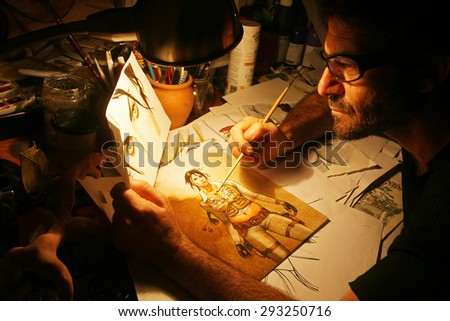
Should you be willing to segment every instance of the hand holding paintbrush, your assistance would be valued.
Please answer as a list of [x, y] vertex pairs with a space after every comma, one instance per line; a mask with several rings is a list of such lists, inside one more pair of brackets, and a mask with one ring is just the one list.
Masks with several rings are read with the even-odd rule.
[[[273, 105], [262, 121], [262, 123], [267, 123], [270, 118], [278, 106], [295, 80], [298, 76], [298, 74], [294, 76], [294, 77], [289, 84], [282, 92]], [[228, 180], [232, 173], [239, 164], [244, 154], [241, 152], [230, 170], [223, 180], [217, 191], [218, 193], [227, 180]]]

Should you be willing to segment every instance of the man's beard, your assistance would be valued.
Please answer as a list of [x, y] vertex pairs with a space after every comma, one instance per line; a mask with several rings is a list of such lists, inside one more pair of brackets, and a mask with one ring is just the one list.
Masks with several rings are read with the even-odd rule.
[[411, 110], [413, 110], [412, 101], [402, 95], [401, 97], [391, 92], [388, 94], [383, 94], [361, 101], [361, 105], [357, 108], [344, 101], [341, 97], [335, 96], [329, 96], [328, 100], [330, 107], [343, 112], [341, 113], [333, 114], [334, 120], [334, 125], [333, 129], [339, 138], [345, 140], [350, 140], [363, 138], [371, 135], [380, 134], [395, 128], [406, 124], [410, 120], [412, 115]]

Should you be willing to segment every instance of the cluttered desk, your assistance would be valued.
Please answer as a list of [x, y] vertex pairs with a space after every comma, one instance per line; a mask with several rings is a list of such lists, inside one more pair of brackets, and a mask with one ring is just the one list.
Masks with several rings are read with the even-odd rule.
[[[20, 115], [39, 115], [39, 125], [24, 135], [9, 134], [3, 138], [1, 155], [8, 173], [14, 172], [16, 183], [24, 173], [24, 163], [32, 161], [35, 175], [37, 167], [43, 169], [38, 156], [43, 154], [48, 176], [56, 181], [88, 153], [100, 150], [114, 166], [103, 172], [100, 178], [76, 178], [76, 205], [72, 214], [74, 232], [69, 247], [58, 253], [72, 271], [75, 287], [83, 288], [74, 298], [80, 300], [166, 300], [191, 299], [190, 295], [166, 279], [150, 266], [130, 258], [126, 261], [112, 246], [105, 229], [114, 212], [109, 191], [119, 181], [129, 185], [129, 178], [143, 179], [167, 194], [177, 210], [198, 213], [187, 218], [181, 214], [178, 218], [187, 235], [208, 251], [255, 278], [282, 290], [301, 300], [337, 300], [349, 281], [365, 271], [384, 255], [385, 248], [398, 229], [402, 219], [398, 167], [401, 158], [399, 146], [386, 138], [375, 136], [350, 142], [327, 136], [297, 150], [273, 168], [263, 170], [238, 168], [232, 175], [229, 171], [237, 161], [231, 157], [227, 144], [230, 128], [246, 116], [264, 117], [270, 114], [269, 121], [280, 125], [292, 106], [315, 89], [317, 70], [299, 77], [284, 69], [272, 71], [246, 86], [238, 85], [232, 91], [227, 85], [220, 87], [226, 91], [217, 101], [211, 91], [214, 80], [214, 63], [208, 53], [201, 64], [195, 57], [176, 57], [177, 61], [164, 62], [186, 64], [186, 60], [194, 60], [196, 67], [166, 66], [157, 55], [148, 60], [144, 58], [148, 43], [137, 47], [131, 42], [114, 55], [116, 72], [109, 78], [105, 77], [111, 65], [106, 54], [103, 66], [93, 73], [85, 68], [74, 68], [84, 76], [75, 79], [85, 84], [92, 96], [100, 124], [88, 122], [92, 115], [72, 111], [78, 106], [67, 107], [72, 113], [54, 110], [51, 121], [47, 112], [52, 104], [43, 97], [39, 103], [25, 95], [17, 82], [7, 81], [1, 85], [14, 96], [22, 93], [20, 110], [9, 112], [4, 123]], [[296, 219], [308, 228], [308, 236], [302, 240], [282, 239], [290, 253], [288, 257], [270, 259], [255, 255], [244, 260], [217, 219], [198, 204], [201, 195], [184, 181], [188, 173], [203, 173], [223, 183], [229, 179], [265, 194], [288, 200], [301, 212]], [[49, 212], [41, 209], [21, 216], [17, 226], [27, 229], [30, 225], [42, 228], [41, 224], [27, 224], [22, 220], [48, 219]], [[54, 190], [31, 194], [36, 198], [44, 196], [53, 203], [58, 197], [55, 190], [62, 187], [51, 180], [48, 185]], [[51, 46], [40, 52], [47, 62], [65, 60]], [[65, 119], [82, 119], [82, 133], [67, 132]], [[13, 64], [21, 67], [23, 75], [36, 78], [36, 70], [30, 67], [30, 60], [21, 60]], [[185, 101], [183, 92], [176, 99], [175, 113], [170, 111], [171, 97], [177, 94], [172, 91], [167, 99], [164, 92], [175, 88], [188, 93], [189, 99]], [[52, 298], [41, 283], [40, 293], [30, 291], [20, 299]], [[55, 71], [47, 69], [38, 78], [37, 87], [50, 83]], [[26, 242], [22, 235], [16, 235], [3, 249], [3, 253], [18, 242]], [[39, 231], [20, 230], [31, 241]], [[4, 110], [19, 106], [8, 96]], [[240, 50], [236, 40], [218, 54], [233, 49]], [[99, 77], [105, 94], [95, 96]], [[73, 83], [74, 74], [65, 73], [63, 81]], [[206, 103], [199, 88], [208, 88]], [[85, 274], [83, 268], [97, 265], [96, 269]], [[278, 97], [283, 99], [276, 104], [284, 107], [271, 110]], [[124, 160], [120, 166], [114, 163], [114, 157]], [[92, 126], [97, 130], [92, 144]], [[57, 43], [67, 51], [67, 43]], [[177, 88], [186, 83], [187, 88]]]

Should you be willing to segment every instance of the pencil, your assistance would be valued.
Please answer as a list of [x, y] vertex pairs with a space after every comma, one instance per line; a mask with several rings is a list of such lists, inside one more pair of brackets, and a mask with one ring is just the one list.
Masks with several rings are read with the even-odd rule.
[[171, 79], [171, 84], [175, 85], [180, 83], [179, 82], [181, 76], [180, 69], [176, 67], [174, 69], [172, 80]]
[[156, 81], [155, 75], [154, 73], [152, 64], [148, 61], [146, 59], [146, 63], [150, 76], [152, 80]]
[[172, 71], [171, 67], [167, 67], [167, 82], [165, 83], [169, 84], [172, 84]]
[[101, 78], [103, 84], [108, 90], [109, 91], [111, 89], [109, 84], [103, 71], [99, 64], [99, 63], [95, 56], [91, 53], [89, 54], [94, 61], [96, 67]]
[[116, 83], [114, 72], [114, 63], [112, 57], [111, 51], [110, 50], [106, 50], [106, 60], [108, 71], [109, 79], [109, 83], [112, 88], [114, 88]]

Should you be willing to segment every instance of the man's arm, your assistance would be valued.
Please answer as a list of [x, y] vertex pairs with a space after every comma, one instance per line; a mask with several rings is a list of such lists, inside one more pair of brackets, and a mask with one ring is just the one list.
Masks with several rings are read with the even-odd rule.
[[241, 159], [245, 163], [260, 166], [274, 161], [280, 156], [284, 155], [291, 150], [309, 141], [323, 136], [326, 131], [332, 130], [333, 120], [326, 98], [321, 96], [316, 92], [307, 96], [296, 105], [278, 127], [271, 123], [262, 123], [261, 120], [254, 117], [247, 117], [234, 126], [230, 131], [230, 143], [233, 147], [233, 154], [237, 157], [241, 152], [248, 156]]
[[115, 211], [112, 223], [113, 238], [117, 248], [128, 254], [142, 259], [157, 267], [163, 273], [190, 292], [197, 298], [201, 300], [292, 300], [292, 298], [279, 291], [244, 274], [218, 259], [210, 255], [191, 242], [178, 225], [175, 215], [167, 197], [147, 183], [140, 181], [131, 181], [131, 189], [125, 188], [123, 184], [118, 184], [112, 189], [111, 194]]
[[167, 264], [166, 263], [162, 270], [183, 287], [188, 290], [196, 297], [201, 300], [278, 300], [285, 301], [294, 299], [277, 290], [245, 275], [227, 264], [201, 250], [195, 245], [184, 235], [179, 244], [179, 249]]

